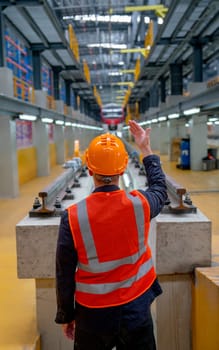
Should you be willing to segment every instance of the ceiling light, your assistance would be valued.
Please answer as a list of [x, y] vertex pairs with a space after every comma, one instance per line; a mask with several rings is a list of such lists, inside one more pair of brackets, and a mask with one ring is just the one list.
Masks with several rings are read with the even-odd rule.
[[108, 72], [108, 75], [111, 76], [120, 76], [124, 74], [121, 72], [115, 71], [111, 71], [113, 72]]
[[215, 121], [214, 124], [219, 125], [219, 121]]
[[144, 18], [144, 23], [149, 24], [150, 22], [150, 17], [146, 16]]
[[72, 126], [86, 129], [100, 130], [104, 130], [102, 129], [104, 128], [95, 126], [82, 124], [77, 123], [72, 123]]
[[44, 117], [46, 118], [41, 118], [41, 121], [44, 123], [53, 123], [53, 119], [49, 118], [48, 118]]
[[72, 126], [72, 123], [70, 122], [65, 122], [65, 126]]
[[196, 107], [194, 108], [193, 108], [183, 111], [183, 114], [186, 115], [191, 115], [196, 114], [200, 112], [200, 107]]
[[174, 119], [179, 118], [179, 113], [175, 113], [168, 115], [168, 119]]
[[218, 118], [212, 117], [214, 118], [209, 118], [209, 120], [210, 122], [214, 122], [218, 120]]
[[99, 48], [103, 47], [101, 48], [112, 49], [127, 49], [127, 45], [125, 44], [121, 44], [105, 43], [94, 43], [92, 44], [87, 44], [87, 47], [95, 47]]
[[205, 124], [209, 125], [213, 125], [213, 122], [208, 122]]
[[146, 125], [151, 124], [151, 121], [145, 121], [138, 123], [138, 124], [142, 126]]
[[157, 120], [159, 119], [155, 118], [150, 121], [153, 123], [157, 123], [159, 121]]
[[55, 120], [55, 124], [58, 125], [63, 125], [64, 123], [64, 121], [62, 120]]
[[162, 117], [158, 117], [158, 121], [166, 121], [167, 119], [167, 117], [165, 116], [160, 116]]
[[19, 119], [29, 121], [36, 121], [37, 117], [37, 116], [22, 114], [20, 114], [19, 117]]
[[85, 15], [67, 16], [63, 16], [63, 20], [65, 20], [72, 19], [76, 21], [87, 22], [103, 22], [110, 23], [108, 22], [121, 23], [131, 23], [131, 16], [129, 15], [104, 15], [88, 14], [90, 15]]

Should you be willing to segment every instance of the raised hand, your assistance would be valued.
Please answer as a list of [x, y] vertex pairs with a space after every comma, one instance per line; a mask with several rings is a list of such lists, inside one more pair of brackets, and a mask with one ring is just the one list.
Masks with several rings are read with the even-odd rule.
[[134, 120], [130, 120], [129, 122], [130, 130], [135, 140], [136, 145], [138, 146], [144, 157], [152, 154], [152, 152], [150, 144], [150, 134], [151, 130], [150, 128], [146, 128], [145, 130], [135, 121]]

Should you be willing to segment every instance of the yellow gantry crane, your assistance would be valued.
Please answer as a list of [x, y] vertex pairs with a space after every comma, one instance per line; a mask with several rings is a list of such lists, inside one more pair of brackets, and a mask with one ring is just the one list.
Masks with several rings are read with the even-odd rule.
[[164, 18], [168, 10], [164, 5], [144, 5], [140, 6], [126, 6], [125, 5], [124, 10], [126, 13], [131, 12], [139, 12], [150, 11], [154, 11], [158, 17], [160, 17]]
[[[144, 48], [134, 48], [122, 49], [121, 48], [120, 53], [138, 53], [142, 54], [146, 59], [148, 55], [149, 55], [151, 47], [152, 47], [154, 39], [154, 33], [153, 22], [151, 19], [148, 26], [148, 30], [145, 36], [144, 44]], [[128, 13], [129, 12], [137, 12], [154, 11], [158, 17], [164, 18], [168, 10], [164, 5], [147, 5], [143, 6], [128, 6], [124, 7], [124, 12]], [[136, 62], [135, 70], [124, 70], [125, 73], [134, 73], [134, 77], [135, 81], [137, 81], [140, 74], [140, 57], [139, 57]], [[119, 85], [124, 85], [124, 84], [128, 85], [130, 89], [126, 95], [124, 99], [124, 104], [128, 104], [128, 99], [130, 95], [131, 91], [131, 86], [132, 88], [135, 84], [131, 82], [128, 82], [124, 83], [116, 83]], [[109, 11], [112, 15], [113, 11], [113, 10]], [[136, 109], [138, 110], [138, 106]]]

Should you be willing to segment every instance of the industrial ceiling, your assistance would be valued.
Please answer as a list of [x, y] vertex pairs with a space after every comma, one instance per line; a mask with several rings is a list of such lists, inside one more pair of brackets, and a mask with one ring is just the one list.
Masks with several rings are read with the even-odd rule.
[[[60, 66], [63, 78], [72, 80], [72, 87], [96, 109], [97, 102], [92, 90], [95, 86], [103, 104], [114, 102], [123, 103], [125, 95], [130, 88], [129, 103], [134, 103], [143, 99], [146, 94], [158, 82], [161, 77], [167, 80], [167, 95], [169, 87], [169, 64], [174, 63], [182, 63], [185, 82], [192, 79], [193, 63], [193, 53], [192, 40], [198, 40], [203, 46], [203, 67], [209, 76], [213, 76], [215, 67], [212, 65], [219, 56], [219, 0], [134, 0], [47, 0], [12, 0], [8, 1], [1, 1], [3, 12], [7, 19], [26, 40], [30, 47], [42, 50], [42, 54], [51, 66]], [[69, 25], [72, 25], [79, 47], [79, 60], [76, 59], [69, 47], [69, 36], [68, 31]], [[149, 29], [150, 21], [153, 21], [153, 41], [150, 48], [145, 47], [145, 39]], [[90, 82], [84, 77], [83, 66], [84, 61], [89, 66]], [[140, 63], [140, 72], [136, 79], [136, 66], [138, 59]]]

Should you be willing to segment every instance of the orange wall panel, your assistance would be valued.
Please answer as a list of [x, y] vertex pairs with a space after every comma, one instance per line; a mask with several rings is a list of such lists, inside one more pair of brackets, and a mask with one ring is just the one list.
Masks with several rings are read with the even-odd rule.
[[56, 159], [56, 150], [55, 143], [50, 143], [49, 146], [49, 150], [50, 164], [50, 168], [54, 167], [57, 164]]
[[18, 171], [19, 185], [21, 185], [33, 179], [37, 176], [37, 162], [36, 151], [35, 147], [29, 147], [31, 148], [18, 149], [17, 151]]

